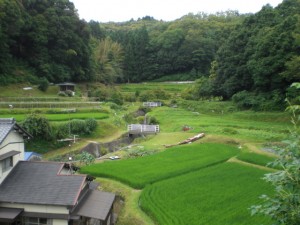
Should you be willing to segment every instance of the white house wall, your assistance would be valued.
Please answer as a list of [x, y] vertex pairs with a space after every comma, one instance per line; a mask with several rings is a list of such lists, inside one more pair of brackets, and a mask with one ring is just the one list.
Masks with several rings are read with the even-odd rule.
[[[18, 161], [23, 160], [24, 160], [24, 141], [22, 136], [17, 132], [13, 130], [7, 135], [7, 136], [0, 146], [0, 155], [2, 155], [11, 151], [19, 151], [20, 153], [14, 156], [13, 157], [13, 166], [17, 164]], [[0, 185], [2, 182], [9, 173], [12, 170], [10, 170], [3, 172], [2, 171], [2, 166], [0, 166]]]
[[69, 210], [65, 207], [61, 206], [56, 206], [38, 205], [25, 204], [9, 203], [0, 203], [0, 207], [17, 208], [23, 208], [25, 212], [45, 213], [54, 214], [69, 214]]
[[[23, 208], [24, 210], [24, 212], [43, 213], [56, 214], [64, 214], [69, 215], [69, 212], [66, 207], [60, 206], [52, 206], [38, 205], [20, 204], [1, 203], [0, 202], [0, 207], [17, 208]], [[52, 219], [52, 225], [68, 225], [68, 220], [58, 219]]]
[[14, 131], [11, 131], [7, 136], [3, 142], [0, 146], [0, 153], [1, 155], [13, 150], [18, 151], [22, 152], [21, 153], [17, 155], [16, 160], [24, 160], [24, 141], [22, 136], [18, 133]]
[[53, 218], [52, 224], [55, 225], [68, 225], [68, 220], [54, 219]]
[[[38, 205], [20, 204], [1, 203], [0, 202], [0, 207], [17, 208], [23, 208], [24, 210], [24, 212], [43, 213], [54, 214], [64, 214], [69, 215], [69, 212], [66, 207], [60, 206], [52, 206]], [[58, 219], [52, 219], [52, 225], [68, 225], [68, 220]]]

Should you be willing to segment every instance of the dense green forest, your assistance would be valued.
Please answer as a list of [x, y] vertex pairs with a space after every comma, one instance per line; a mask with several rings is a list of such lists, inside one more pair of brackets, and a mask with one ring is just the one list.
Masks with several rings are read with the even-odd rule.
[[256, 14], [240, 14], [235, 11], [229, 11], [211, 14], [200, 13], [196, 14], [189, 14], [171, 22], [159, 21], [150, 16], [120, 23], [103, 23], [80, 20], [76, 8], [73, 3], [68, 0], [0, 0], [0, 81], [1, 85], [18, 82], [30, 81], [32, 83], [38, 83], [45, 79], [49, 82], [75, 81], [73, 82], [94, 81], [110, 84], [117, 82], [138, 82], [154, 80], [161, 81], [168, 79], [197, 80], [195, 86], [186, 92], [184, 97], [190, 99], [210, 98], [215, 95], [223, 99], [232, 99], [243, 107], [262, 109], [275, 108], [282, 105], [283, 101], [287, 95], [291, 98], [296, 95], [295, 90], [289, 88], [291, 83], [300, 81], [300, 0], [284, 0], [276, 9], [267, 4]]

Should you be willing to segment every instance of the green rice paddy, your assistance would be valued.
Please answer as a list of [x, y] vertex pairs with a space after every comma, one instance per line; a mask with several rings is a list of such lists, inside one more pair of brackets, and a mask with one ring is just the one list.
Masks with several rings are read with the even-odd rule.
[[237, 156], [237, 160], [238, 159], [245, 162], [251, 163], [257, 165], [263, 166], [267, 166], [268, 164], [269, 163], [274, 161], [275, 160], [275, 156], [270, 156], [266, 155], [258, 154], [251, 152], [243, 152]]
[[[84, 119], [93, 118], [97, 120], [105, 119], [109, 117], [109, 114], [105, 113], [95, 112], [91, 112], [93, 113], [79, 113], [61, 114], [41, 114], [50, 121], [55, 122], [59, 122], [66, 121], [74, 119]], [[13, 117], [14, 118], [18, 121], [22, 121], [25, 120], [28, 115], [26, 114], [13, 114], [15, 115], [9, 114], [1, 114], [1, 118], [9, 118]]]
[[173, 147], [157, 154], [138, 158], [118, 161], [107, 161], [103, 163], [95, 164], [81, 168], [81, 172], [90, 174], [97, 177], [108, 177], [125, 183], [135, 188], [143, 189], [140, 199], [139, 204], [144, 211], [157, 223], [163, 225], [251, 225], [262, 224], [267, 225], [271, 224], [268, 218], [260, 216], [251, 216], [249, 208], [253, 205], [260, 203], [259, 196], [263, 194], [271, 194], [272, 192], [270, 185], [262, 181], [263, 175], [270, 171], [233, 162], [227, 162], [229, 158], [237, 156], [240, 160], [251, 158], [253, 164], [260, 165], [272, 159], [271, 157], [254, 153], [241, 152], [237, 147], [222, 144], [210, 143], [194, 143], [192, 144], [184, 145]]
[[95, 164], [81, 168], [81, 173], [86, 173], [98, 177], [109, 177], [123, 182], [135, 188], [141, 189], [147, 185], [158, 181], [174, 177], [179, 175], [184, 174], [223, 162], [238, 154], [238, 148], [226, 145], [209, 143], [203, 144], [195, 144], [185, 145], [174, 147], [157, 154], [152, 155], [139, 158], [117, 161], [107, 161], [103, 163]]
[[242, 225], [253, 225], [262, 224], [267, 225], [271, 224], [267, 218], [256, 216], [251, 216], [248, 208], [252, 205], [259, 203], [259, 196], [263, 194], [271, 194], [271, 186], [261, 181], [261, 177], [267, 172], [255, 168], [241, 165], [234, 163], [221, 163], [221, 164], [202, 169], [197, 171], [153, 184], [146, 187], [141, 194], [140, 205], [158, 224], [169, 225]]

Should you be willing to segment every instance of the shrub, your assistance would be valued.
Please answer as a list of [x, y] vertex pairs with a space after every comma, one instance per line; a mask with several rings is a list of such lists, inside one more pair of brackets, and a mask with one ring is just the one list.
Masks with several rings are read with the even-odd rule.
[[159, 122], [156, 117], [152, 116], [151, 116], [149, 120], [149, 124], [151, 125], [155, 125], [160, 123]]
[[144, 124], [144, 118], [145, 120], [144, 116], [140, 116], [136, 118], [137, 123], [140, 124]]
[[86, 165], [92, 164], [95, 160], [95, 157], [92, 155], [84, 151], [80, 154], [80, 162]]
[[136, 98], [139, 97], [140, 93], [140, 91], [138, 90], [135, 91], [135, 96]]
[[87, 119], [85, 120], [86, 126], [89, 131], [89, 132], [93, 132], [97, 127], [97, 125], [98, 125], [96, 120], [92, 118]]
[[126, 114], [125, 114], [123, 118], [126, 123], [135, 123], [136, 121], [136, 120], [133, 114], [132, 113], [128, 113]]
[[124, 96], [123, 96], [125, 101], [128, 102], [136, 102], [136, 96], [132, 94], [128, 93], [129, 94], [124, 94]]
[[155, 94], [156, 99], [162, 99], [164, 100], [169, 99], [170, 96], [165, 90], [161, 89], [157, 89], [153, 91], [154, 96]]
[[115, 90], [111, 96], [111, 99], [110, 100], [114, 103], [119, 105], [123, 105], [124, 101], [123, 100], [122, 94], [120, 92], [116, 91]]
[[26, 117], [26, 118], [22, 125], [24, 128], [26, 130], [34, 137], [38, 139], [50, 140], [53, 139], [53, 135], [51, 127], [49, 122], [46, 118], [34, 113]]
[[144, 92], [139, 95], [139, 99], [141, 102], [145, 102], [151, 100], [152, 102], [155, 98], [156, 99], [155, 93], [154, 95], [153, 92], [149, 91], [145, 91], [147, 92]]
[[155, 101], [161, 99], [165, 100], [170, 98], [170, 94], [168, 94], [165, 90], [161, 89], [157, 89], [153, 90], [149, 90], [139, 94], [139, 100], [143, 102], [148, 101]]
[[107, 103], [107, 105], [113, 110], [121, 110], [121, 106], [115, 103], [111, 102]]
[[49, 86], [49, 84], [48, 80], [44, 77], [45, 78], [41, 78], [40, 83], [39, 81], [38, 89], [44, 92], [46, 92]]
[[90, 134], [96, 129], [97, 125], [98, 125], [96, 120], [91, 118], [84, 120], [74, 119], [66, 123], [64, 123], [55, 127], [56, 134], [56, 138], [63, 138], [70, 135], [71, 134], [84, 135], [88, 135]]

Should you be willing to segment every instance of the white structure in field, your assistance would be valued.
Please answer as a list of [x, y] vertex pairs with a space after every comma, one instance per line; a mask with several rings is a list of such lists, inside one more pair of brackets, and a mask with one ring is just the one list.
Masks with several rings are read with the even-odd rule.
[[131, 124], [129, 125], [128, 126], [128, 133], [131, 134], [155, 134], [159, 132], [159, 125], [151, 125], [135, 124]]
[[162, 105], [162, 103], [160, 102], [143, 102], [143, 106], [148, 107], [161, 107]]

